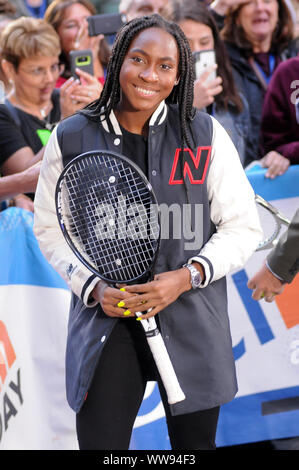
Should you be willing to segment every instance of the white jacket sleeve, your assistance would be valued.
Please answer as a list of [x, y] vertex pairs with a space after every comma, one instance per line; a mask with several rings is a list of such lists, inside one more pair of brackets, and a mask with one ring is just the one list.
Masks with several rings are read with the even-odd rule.
[[73, 253], [65, 240], [59, 225], [56, 214], [55, 201], [55, 192], [57, 181], [63, 169], [62, 157], [59, 145], [57, 139], [56, 129], [54, 129], [51, 135], [44, 154], [34, 202], [34, 232], [42, 252], [48, 261], [67, 283], [72, 291], [88, 306], [93, 306], [96, 302], [88, 303], [88, 298], [92, 290], [99, 279], [92, 274], [78, 259]]
[[205, 270], [206, 279], [201, 287], [205, 287], [211, 282], [219, 279], [234, 270], [243, 266], [256, 249], [262, 237], [262, 231], [254, 198], [254, 191], [247, 178], [242, 166], [236, 149], [227, 133], [217, 120], [213, 118], [213, 136], [210, 168], [207, 178], [207, 187], [210, 204], [211, 218], [216, 227], [216, 231], [200, 251], [199, 255], [189, 260], [197, 261], [202, 264]]

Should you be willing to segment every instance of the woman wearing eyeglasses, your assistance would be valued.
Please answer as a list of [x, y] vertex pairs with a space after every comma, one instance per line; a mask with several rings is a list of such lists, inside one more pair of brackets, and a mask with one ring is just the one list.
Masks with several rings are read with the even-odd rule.
[[[60, 45], [59, 37], [53, 28], [43, 20], [27, 17], [22, 17], [10, 23], [3, 31], [0, 42], [1, 64], [8, 81], [12, 86], [12, 90], [6, 98], [5, 103], [0, 105], [0, 170], [2, 175], [8, 175], [20, 172], [29, 167], [42, 158], [45, 146], [54, 126], [61, 119], [70, 115], [90, 102], [95, 98], [84, 96], [79, 83], [72, 79], [68, 80], [60, 90], [55, 89], [56, 82], [61, 72], [61, 67], [59, 63]], [[16, 205], [32, 210], [33, 206], [32, 199], [22, 195], [21, 197], [15, 198]]]

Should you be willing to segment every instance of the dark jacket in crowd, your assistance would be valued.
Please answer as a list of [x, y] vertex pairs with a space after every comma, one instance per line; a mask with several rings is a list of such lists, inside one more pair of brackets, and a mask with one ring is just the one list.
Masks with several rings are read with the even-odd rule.
[[272, 271], [274, 273], [286, 282], [291, 283], [296, 275], [299, 271], [299, 208], [293, 217], [290, 225], [287, 231], [283, 234], [275, 248], [270, 253], [267, 258], [268, 265]]
[[[231, 62], [236, 85], [239, 91], [243, 93], [248, 102], [251, 119], [251, 144], [247, 145], [245, 161], [245, 166], [255, 160], [262, 158], [263, 156], [260, 145], [260, 132], [261, 122], [263, 103], [265, 95], [265, 91], [259, 79], [241, 50], [236, 46], [230, 43], [226, 42], [227, 49]], [[296, 56], [299, 50], [299, 40], [295, 40], [289, 45], [290, 46], [276, 57], [276, 67], [282, 61], [292, 57]]]

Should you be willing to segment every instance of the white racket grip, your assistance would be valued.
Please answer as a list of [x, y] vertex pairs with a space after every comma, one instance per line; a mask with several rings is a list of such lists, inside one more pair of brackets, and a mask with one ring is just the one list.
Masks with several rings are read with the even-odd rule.
[[176, 375], [165, 345], [162, 337], [160, 333], [156, 334], [158, 335], [147, 337], [148, 343], [152, 353], [159, 372], [164, 386], [167, 394], [169, 404], [174, 404], [178, 402], [182, 401], [186, 398], [181, 388]]

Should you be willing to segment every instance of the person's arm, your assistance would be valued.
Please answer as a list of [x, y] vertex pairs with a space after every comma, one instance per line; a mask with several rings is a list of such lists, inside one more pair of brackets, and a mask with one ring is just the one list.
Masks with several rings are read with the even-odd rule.
[[[10, 156], [1, 166], [2, 178], [2, 183], [3, 198], [6, 199], [4, 195], [7, 190], [6, 183], [10, 186], [9, 191], [11, 191], [11, 185], [14, 185], [18, 180], [19, 184], [15, 186], [11, 198], [10, 204], [23, 209], [33, 212], [34, 210], [34, 204], [32, 199], [23, 193], [35, 191], [37, 180], [37, 175], [35, 175], [35, 169], [30, 169], [40, 162], [43, 156], [44, 148], [43, 148], [35, 155], [30, 147], [22, 147]], [[0, 190], [0, 196], [1, 194], [1, 188]]]
[[266, 261], [269, 268], [275, 275], [287, 283], [291, 283], [299, 270], [299, 208], [293, 217], [287, 230], [283, 233], [274, 249], [269, 254]]
[[291, 283], [296, 275], [299, 271], [299, 208], [293, 218], [289, 227], [280, 238], [277, 245], [268, 255], [263, 265], [248, 282], [248, 288], [253, 289], [252, 298], [258, 300], [264, 299], [269, 302], [273, 301], [275, 296], [282, 293], [286, 283]]
[[21, 148], [15, 152], [3, 163], [1, 167], [1, 171], [4, 176], [13, 175], [13, 174], [22, 172], [31, 167], [41, 160], [42, 160], [44, 152], [44, 147], [40, 149], [40, 151], [35, 154], [30, 147], [26, 146]]
[[21, 193], [30, 193], [35, 191], [39, 175], [40, 167], [40, 162], [21, 172], [6, 176], [0, 177], [0, 201], [7, 199], [13, 199]]

